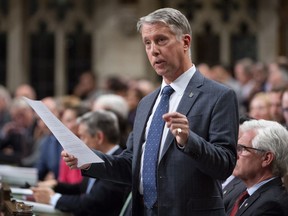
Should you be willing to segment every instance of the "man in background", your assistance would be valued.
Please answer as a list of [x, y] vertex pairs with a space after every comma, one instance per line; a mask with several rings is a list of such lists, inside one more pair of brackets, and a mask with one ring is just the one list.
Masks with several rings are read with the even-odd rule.
[[233, 206], [227, 209], [227, 215], [233, 216], [235, 215], [240, 216], [259, 215], [280, 215], [284, 216], [288, 215], [288, 209], [287, 205], [288, 199], [288, 194], [284, 186], [281, 178], [287, 173], [288, 165], [288, 141], [287, 143], [288, 132], [284, 127], [275, 121], [259, 120], [251, 120], [243, 123], [240, 127], [240, 135], [238, 140], [237, 153], [238, 151], [237, 163], [233, 173], [234, 176], [240, 178], [244, 183], [247, 189], [244, 191], [245, 197], [240, 200], [240, 196], [235, 198]]
[[[98, 215], [113, 216], [118, 216], [130, 189], [127, 185], [119, 184], [98, 179], [85, 177], [80, 184], [66, 184], [58, 182], [58, 183], [53, 189], [44, 187], [33, 188], [35, 198], [37, 202], [53, 205], [56, 208], [62, 211], [73, 213], [75, 215], [84, 216], [94, 216]], [[100, 111], [91, 112], [84, 114], [79, 120], [79, 130], [78, 132], [81, 140], [91, 149], [100, 151], [108, 155], [117, 155], [123, 151], [118, 144], [120, 136], [117, 117], [115, 114], [109, 111], [99, 110]]]

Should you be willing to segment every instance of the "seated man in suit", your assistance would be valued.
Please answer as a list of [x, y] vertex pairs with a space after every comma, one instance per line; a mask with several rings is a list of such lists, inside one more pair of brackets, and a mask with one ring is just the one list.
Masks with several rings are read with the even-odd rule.
[[[128, 194], [131, 189], [125, 185], [86, 177], [85, 176], [81, 183], [82, 184], [75, 184], [71, 185], [62, 183], [58, 183], [53, 189], [46, 187], [31, 188], [33, 189], [35, 201], [42, 203], [51, 204], [56, 208], [60, 210], [73, 213], [75, 215], [94, 215], [113, 215], [118, 216]], [[107, 154], [111, 154], [115, 155], [120, 153], [122, 150], [117, 144], [120, 136], [116, 114], [112, 113], [111, 111], [100, 111], [90, 112], [85, 114], [79, 118], [79, 136], [91, 149], [95, 149]]]
[[[232, 175], [225, 180], [222, 184], [222, 188], [224, 205], [226, 211], [228, 210], [226, 209], [233, 207], [235, 201], [235, 197], [238, 197], [245, 189], [246, 191], [246, 187], [243, 181], [239, 178], [234, 176], [232, 172]], [[239, 120], [239, 124], [241, 125], [246, 121], [253, 119], [246, 115], [241, 115]], [[239, 138], [241, 135], [241, 128], [239, 131]]]
[[233, 205], [227, 207], [227, 215], [233, 216], [235, 215], [240, 216], [259, 215], [288, 215], [288, 209], [287, 205], [288, 201], [288, 194], [283, 185], [281, 178], [287, 172], [288, 158], [288, 141], [287, 143], [288, 131], [283, 126], [276, 122], [264, 120], [251, 120], [243, 123], [240, 127], [240, 131], [237, 149], [238, 154], [236, 166], [233, 172], [234, 176], [241, 179], [248, 190], [243, 190], [248, 193], [241, 201], [241, 204], [237, 196], [232, 203]]
[[238, 197], [245, 189], [246, 191], [246, 187], [244, 183], [240, 178], [236, 177], [233, 175], [232, 175], [226, 180], [227, 182], [222, 183], [223, 198], [225, 210], [227, 211], [232, 208], [235, 202], [235, 197]]

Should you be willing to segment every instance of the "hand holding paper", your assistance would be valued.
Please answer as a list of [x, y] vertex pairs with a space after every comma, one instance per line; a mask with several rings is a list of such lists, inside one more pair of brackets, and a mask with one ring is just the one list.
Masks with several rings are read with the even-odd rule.
[[24, 98], [26, 102], [30, 105], [43, 121], [54, 135], [57, 139], [63, 148], [68, 154], [76, 157], [76, 166], [80, 167], [86, 164], [103, 162], [103, 160], [96, 155], [87, 145], [68, 129], [60, 120], [56, 118], [53, 114], [41, 101], [37, 101], [26, 98]]
[[90, 163], [82, 165], [83, 166], [78, 166], [78, 159], [72, 155], [68, 154], [65, 150], [61, 152], [61, 155], [66, 164], [66, 165], [70, 167], [70, 169], [80, 168], [81, 169], [86, 169], [92, 165]]

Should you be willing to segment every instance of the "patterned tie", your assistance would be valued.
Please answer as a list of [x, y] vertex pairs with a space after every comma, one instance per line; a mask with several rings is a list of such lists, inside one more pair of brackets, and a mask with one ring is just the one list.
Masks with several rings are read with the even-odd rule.
[[167, 113], [169, 110], [169, 101], [170, 95], [175, 91], [170, 85], [163, 87], [161, 99], [158, 106], [154, 113], [154, 115], [149, 129], [144, 153], [142, 178], [143, 176], [143, 193], [145, 206], [148, 208], [152, 208], [157, 199], [156, 176], [156, 169], [157, 165], [159, 148], [162, 136], [162, 133], [164, 125], [164, 121], [162, 118], [163, 114]]
[[234, 216], [236, 215], [239, 208], [246, 198], [247, 199], [249, 196], [249, 194], [246, 189], [244, 192], [240, 194], [240, 195], [237, 199], [230, 214], [230, 216]]

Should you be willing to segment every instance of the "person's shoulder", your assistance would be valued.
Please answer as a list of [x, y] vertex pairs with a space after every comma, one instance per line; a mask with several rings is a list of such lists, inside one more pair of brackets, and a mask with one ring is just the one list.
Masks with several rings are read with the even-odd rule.
[[119, 147], [113, 154], [114, 155], [118, 155], [122, 153], [125, 149], [120, 146]]
[[275, 210], [277, 209], [281, 215], [286, 215], [288, 216], [288, 209], [287, 205], [288, 201], [288, 193], [286, 189], [284, 187], [280, 186], [273, 186], [268, 189], [268, 190], [263, 192], [257, 201], [257, 204], [259, 201], [259, 207], [261, 210], [261, 206], [265, 207], [264, 209], [268, 207], [266, 206], [272, 206], [274, 209]]
[[228, 87], [228, 86], [214, 80], [207, 78], [203, 76], [203, 80], [202, 84], [200, 88], [201, 90], [206, 92], [209, 93], [213, 93], [215, 95], [220, 94], [220, 95], [224, 94], [228, 92], [234, 92], [232, 88]]
[[269, 200], [280, 200], [284, 199], [288, 201], [288, 193], [285, 187], [283, 186], [280, 178], [276, 178], [272, 180], [261, 186], [255, 193], [256, 194], [260, 193], [262, 198]]
[[232, 89], [227, 86], [227, 85], [224, 84], [209, 78], [208, 78], [202, 74], [199, 70], [196, 70], [191, 80], [190, 84], [195, 82], [201, 84], [202, 84], [203, 87], [216, 89], [223, 90], [227, 90]]

